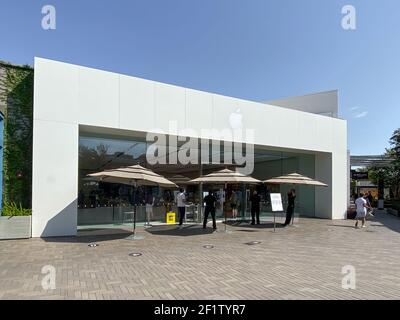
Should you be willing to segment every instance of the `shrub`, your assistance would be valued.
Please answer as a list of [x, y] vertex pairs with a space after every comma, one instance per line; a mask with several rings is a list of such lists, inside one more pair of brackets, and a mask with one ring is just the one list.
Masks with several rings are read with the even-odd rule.
[[391, 200], [391, 204], [390, 206], [391, 208], [396, 210], [400, 212], [400, 200]]
[[2, 216], [29, 216], [32, 214], [32, 210], [23, 208], [21, 204], [18, 205], [14, 202], [4, 202], [2, 210]]

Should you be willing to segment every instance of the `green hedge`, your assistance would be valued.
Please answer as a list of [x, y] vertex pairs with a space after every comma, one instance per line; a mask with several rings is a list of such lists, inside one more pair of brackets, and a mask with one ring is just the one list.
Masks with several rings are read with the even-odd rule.
[[400, 212], [400, 200], [391, 200], [390, 203], [390, 208], [394, 209]]
[[28, 209], [22, 208], [21, 204], [18, 205], [14, 202], [5, 202], [3, 203], [2, 212], [2, 216], [29, 216], [32, 214], [32, 210], [30, 209]]
[[0, 62], [0, 68], [5, 69], [5, 75], [0, 81], [4, 91], [0, 97], [5, 106], [4, 133], [3, 195], [3, 202], [5, 209], [2, 211], [4, 216], [8, 211], [18, 215], [22, 212], [25, 216], [25, 210], [30, 210], [31, 206], [32, 180], [32, 147], [33, 125], [33, 83], [34, 73], [32, 68], [28, 67], [14, 67]]

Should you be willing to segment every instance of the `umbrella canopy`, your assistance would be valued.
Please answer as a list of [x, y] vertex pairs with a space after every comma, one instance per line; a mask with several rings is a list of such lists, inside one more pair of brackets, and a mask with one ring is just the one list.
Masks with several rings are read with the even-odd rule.
[[317, 186], [328, 187], [328, 185], [319, 181], [315, 180], [303, 175], [297, 173], [293, 173], [285, 176], [282, 176], [270, 179], [264, 181], [264, 183], [279, 184], [291, 184], [304, 185]]
[[[261, 181], [246, 175], [242, 174], [238, 172], [227, 169], [225, 169], [191, 180], [192, 183], [220, 184], [234, 184], [238, 183], [249, 184], [256, 184], [261, 183]], [[226, 210], [224, 210], [225, 222], [225, 232], [227, 232], [227, 219]]]
[[178, 185], [185, 185], [192, 184], [191, 179], [185, 176], [177, 174], [178, 175], [169, 176], [165, 177], [169, 180], [173, 182]]
[[124, 167], [116, 169], [111, 169], [96, 173], [89, 174], [88, 177], [92, 180], [113, 183], [117, 183], [136, 186], [140, 185], [147, 186], [152, 186], [171, 187], [175, 188], [178, 186], [176, 184], [160, 175], [150, 170], [139, 165], [133, 165], [135, 166]]
[[261, 181], [246, 175], [242, 174], [238, 172], [227, 169], [225, 169], [191, 180], [192, 183], [198, 183], [219, 184], [223, 183], [226, 184], [231, 183], [235, 183], [256, 184], [261, 182]]

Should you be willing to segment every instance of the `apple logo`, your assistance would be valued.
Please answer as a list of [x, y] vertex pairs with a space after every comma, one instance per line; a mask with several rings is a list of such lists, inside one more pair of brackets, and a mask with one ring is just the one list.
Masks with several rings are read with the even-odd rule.
[[240, 108], [236, 110], [236, 112], [231, 113], [229, 118], [229, 122], [232, 129], [235, 130], [242, 129], [243, 127], [243, 116], [241, 112]]

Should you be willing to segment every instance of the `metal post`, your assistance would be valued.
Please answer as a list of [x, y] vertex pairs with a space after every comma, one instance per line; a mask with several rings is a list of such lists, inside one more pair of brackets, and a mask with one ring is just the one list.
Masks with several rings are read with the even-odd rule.
[[243, 205], [241, 207], [241, 216], [240, 223], [242, 223], [245, 217], [247, 206], [246, 188], [246, 184], [242, 184], [241, 187], [242, 196], [241, 203], [243, 203]]
[[295, 211], [295, 205], [293, 208], [292, 221], [292, 225], [294, 225]]
[[134, 217], [133, 224], [133, 236], [135, 236], [136, 222], [136, 192], [135, 188], [133, 188], [134, 194], [134, 206], [133, 213]]
[[143, 236], [137, 236], [136, 233], [136, 221], [137, 207], [135, 202], [136, 201], [136, 197], [134, 197], [135, 200], [134, 199], [133, 214], [133, 234], [127, 237], [126, 239], [129, 240], [140, 240], [144, 238]]
[[225, 219], [225, 232], [227, 232], [227, 217], [226, 210], [224, 210], [225, 205], [226, 195], [227, 183], [225, 183], [224, 199], [223, 208]]
[[136, 204], [134, 204], [134, 217], [133, 232], [133, 236], [135, 236], [136, 224]]
[[[203, 210], [203, 184], [204, 183], [200, 182], [199, 187], [199, 200], [198, 217], [198, 223], [201, 223]], [[200, 177], [202, 177], [203, 173], [203, 165], [204, 164], [200, 163], [199, 174]]]
[[227, 232], [227, 218], [226, 211], [224, 211], [225, 221], [225, 232]]

